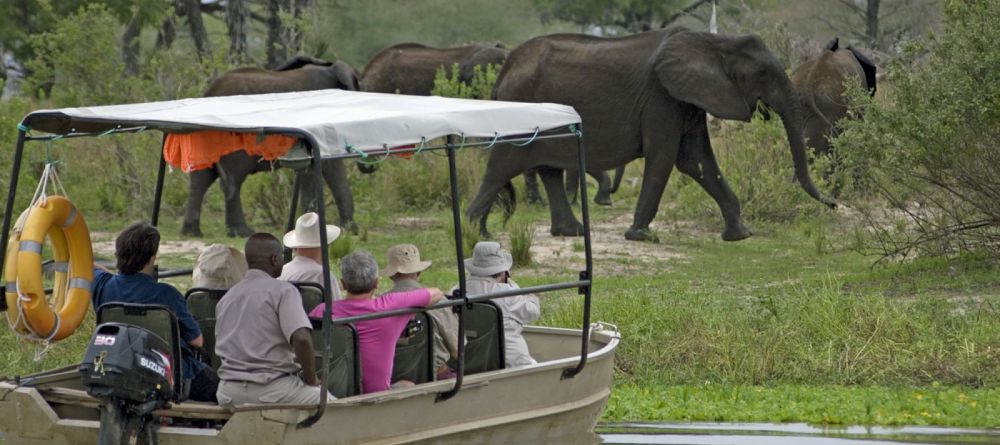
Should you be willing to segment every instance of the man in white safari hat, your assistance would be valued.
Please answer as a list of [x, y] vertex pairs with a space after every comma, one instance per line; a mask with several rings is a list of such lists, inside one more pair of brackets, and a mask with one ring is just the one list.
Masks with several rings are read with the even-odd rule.
[[[389, 248], [387, 252], [387, 266], [383, 273], [393, 281], [393, 286], [389, 293], [404, 292], [424, 288], [419, 281], [420, 273], [431, 267], [432, 261], [422, 261], [417, 246], [410, 244], [399, 244]], [[457, 358], [457, 346], [458, 318], [450, 308], [431, 310], [427, 312], [433, 321], [434, 365], [438, 380], [454, 377], [454, 372], [448, 367], [447, 363], [450, 358]]]
[[[299, 217], [296, 222], [295, 229], [285, 234], [283, 238], [284, 247], [293, 248], [294, 258], [283, 267], [279, 280], [289, 281], [308, 282], [324, 285], [322, 270], [322, 248], [327, 247], [321, 245], [319, 227], [319, 218], [317, 213], [309, 212]], [[331, 294], [334, 301], [343, 299], [338, 280], [331, 267]], [[342, 229], [334, 225], [326, 225], [327, 244], [331, 243], [339, 237]]]
[[[512, 258], [511, 254], [503, 249], [498, 242], [484, 241], [475, 245], [472, 258], [464, 259], [465, 267], [469, 273], [466, 284], [469, 297], [520, 288], [511, 278], [510, 273]], [[537, 363], [530, 355], [527, 344], [522, 335], [523, 325], [536, 321], [540, 315], [540, 301], [533, 293], [491, 300], [503, 311], [506, 368], [529, 365]]]

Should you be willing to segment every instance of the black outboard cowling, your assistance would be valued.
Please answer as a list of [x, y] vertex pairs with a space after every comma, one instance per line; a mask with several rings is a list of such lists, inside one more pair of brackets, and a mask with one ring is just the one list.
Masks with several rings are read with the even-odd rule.
[[150, 331], [140, 327], [123, 323], [111, 322], [101, 324], [96, 328], [82, 363], [78, 368], [84, 386], [89, 394], [102, 400], [99, 444], [115, 445], [123, 443], [156, 443], [155, 430], [156, 419], [152, 411], [166, 406], [174, 397], [174, 374], [175, 358], [171, 356], [169, 343]]

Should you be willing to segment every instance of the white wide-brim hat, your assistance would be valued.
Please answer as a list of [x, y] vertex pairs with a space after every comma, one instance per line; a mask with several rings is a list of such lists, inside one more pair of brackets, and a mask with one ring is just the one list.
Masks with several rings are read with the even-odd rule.
[[222, 289], [228, 289], [243, 279], [248, 269], [248, 265], [242, 252], [234, 248], [221, 244], [211, 244], [202, 250], [192, 273], [193, 287], [200, 287]]
[[[292, 248], [310, 248], [321, 247], [319, 227], [319, 216], [314, 212], [309, 212], [299, 217], [296, 222], [295, 229], [285, 234], [283, 238], [283, 243], [285, 247]], [[339, 237], [341, 233], [341, 229], [334, 225], [326, 225], [327, 243], [331, 243]]]
[[473, 275], [478, 276], [492, 276], [505, 271], [509, 271], [512, 265], [512, 258], [511, 254], [504, 250], [499, 243], [491, 241], [480, 242], [475, 245], [472, 258], [466, 259], [464, 261], [466, 269]]

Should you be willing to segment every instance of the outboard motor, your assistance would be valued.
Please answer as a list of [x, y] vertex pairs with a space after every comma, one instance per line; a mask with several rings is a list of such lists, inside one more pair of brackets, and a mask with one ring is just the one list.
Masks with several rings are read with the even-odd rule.
[[157, 443], [155, 428], [159, 420], [152, 412], [163, 407], [174, 398], [173, 369], [175, 365], [167, 342], [149, 330], [129, 324], [112, 322], [99, 325], [96, 329], [79, 370], [83, 384], [89, 394], [101, 400], [100, 428], [98, 438], [98, 445], [151, 444]]

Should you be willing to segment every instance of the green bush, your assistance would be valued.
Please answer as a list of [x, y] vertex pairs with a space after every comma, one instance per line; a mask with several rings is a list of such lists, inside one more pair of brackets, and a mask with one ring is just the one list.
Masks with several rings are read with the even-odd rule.
[[1000, 232], [1000, 109], [1000, 50], [994, 43], [1000, 36], [1000, 2], [946, 2], [946, 30], [925, 48], [916, 44], [909, 46], [910, 55], [928, 49], [929, 57], [916, 69], [897, 61], [889, 70], [894, 87], [884, 102], [876, 102], [855, 90], [850, 121], [843, 122], [844, 132], [834, 143], [849, 173], [877, 199], [857, 202], [865, 221], [868, 248], [887, 257], [902, 258], [917, 255], [950, 255], [958, 251], [986, 249], [1000, 256], [1000, 245], [996, 241]]
[[493, 88], [496, 82], [499, 71], [499, 65], [487, 64], [484, 69], [481, 65], [473, 66], [473, 79], [468, 85], [458, 78], [458, 64], [456, 63], [448, 70], [443, 66], [438, 67], [434, 81], [434, 87], [430, 94], [447, 97], [478, 99], [491, 99]]

